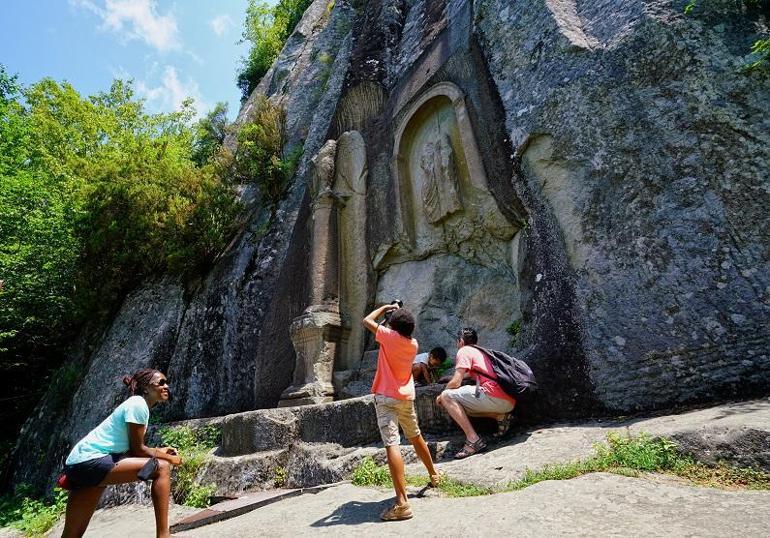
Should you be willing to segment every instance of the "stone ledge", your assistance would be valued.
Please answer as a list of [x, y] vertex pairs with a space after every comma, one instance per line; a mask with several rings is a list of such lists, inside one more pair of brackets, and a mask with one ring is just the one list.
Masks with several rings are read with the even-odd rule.
[[[225, 416], [217, 423], [222, 428], [222, 444], [217, 456], [230, 457], [270, 450], [280, 450], [296, 443], [334, 443], [345, 447], [360, 446], [378, 442], [380, 438], [372, 395], [321, 404], [257, 410]], [[443, 433], [455, 431], [456, 427], [447, 413], [435, 404], [435, 398], [443, 389], [443, 384], [417, 388], [415, 407], [421, 429], [428, 433]]]

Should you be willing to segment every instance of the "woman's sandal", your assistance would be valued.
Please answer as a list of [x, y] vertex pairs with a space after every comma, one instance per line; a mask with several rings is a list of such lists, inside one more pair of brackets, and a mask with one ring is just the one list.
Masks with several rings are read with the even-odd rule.
[[512, 414], [508, 412], [502, 420], [497, 421], [497, 430], [492, 436], [493, 438], [498, 439], [502, 438], [509, 430], [512, 422]]
[[475, 442], [466, 442], [460, 451], [454, 455], [455, 459], [463, 459], [478, 453], [482, 451], [486, 448], [486, 444], [481, 437]]

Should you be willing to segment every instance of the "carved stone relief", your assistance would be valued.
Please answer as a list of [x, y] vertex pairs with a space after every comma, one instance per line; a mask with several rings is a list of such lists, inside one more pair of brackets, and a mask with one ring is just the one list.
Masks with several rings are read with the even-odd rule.
[[441, 83], [429, 89], [398, 115], [392, 164], [398, 207], [396, 241], [385, 249], [374, 253], [377, 276], [376, 303], [385, 302], [399, 296], [417, 317], [417, 336], [421, 346], [451, 345], [457, 325], [476, 325], [486, 343], [504, 347], [511, 341], [505, 329], [520, 316], [517, 272], [513, 265], [512, 249], [518, 228], [502, 214], [489, 188], [486, 174], [461, 90], [453, 83]]
[[421, 192], [423, 206], [428, 222], [436, 224], [446, 217], [462, 209], [462, 205], [459, 198], [457, 184], [457, 171], [454, 160], [454, 154], [449, 136], [445, 134], [439, 134], [438, 140], [425, 143], [420, 156], [420, 167], [423, 173]]
[[296, 354], [295, 366], [292, 385], [283, 392], [279, 403], [280, 407], [332, 401], [334, 392], [332, 381], [333, 371], [342, 324], [339, 312], [339, 283], [337, 221], [338, 197], [333, 191], [335, 164], [337, 145], [335, 141], [329, 140], [311, 160], [312, 168], [310, 191], [312, 196], [310, 265], [309, 270], [310, 304], [302, 315], [294, 319], [290, 326], [289, 332]]
[[398, 235], [404, 238], [393, 244], [385, 255], [377, 253], [376, 268], [413, 259], [423, 259], [434, 254], [451, 253], [488, 265], [501, 258], [510, 259], [510, 242], [518, 228], [504, 217], [489, 189], [485, 171], [466, 109], [463, 95], [455, 84], [441, 83], [428, 90], [401, 114], [395, 137], [392, 169], [398, 193], [398, 218], [393, 220], [403, 225]]
[[356, 131], [342, 133], [337, 144], [336, 172], [334, 182], [334, 191], [340, 202], [338, 216], [339, 250], [340, 310], [346, 326], [345, 337], [338, 355], [337, 368], [343, 370], [357, 366], [362, 358], [364, 339], [364, 328], [359, 321], [364, 317], [369, 299], [369, 276], [371, 272], [366, 242], [366, 182], [368, 171], [365, 142], [360, 133]]

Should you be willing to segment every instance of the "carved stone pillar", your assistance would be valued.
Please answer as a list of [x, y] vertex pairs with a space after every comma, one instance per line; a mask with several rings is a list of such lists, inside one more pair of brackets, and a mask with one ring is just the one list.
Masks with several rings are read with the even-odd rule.
[[341, 322], [339, 312], [338, 242], [337, 233], [337, 197], [332, 189], [334, 178], [334, 163], [336, 152], [336, 142], [330, 139], [312, 160], [313, 172], [311, 187], [312, 203], [312, 220], [310, 266], [310, 304], [301, 316], [294, 319], [290, 327], [290, 336], [296, 352], [295, 370], [292, 385], [282, 393], [279, 407], [320, 403], [332, 401], [334, 393], [332, 379], [338, 342], [341, 336]]
[[369, 283], [372, 270], [367, 250], [366, 237], [366, 182], [368, 171], [365, 142], [361, 134], [356, 131], [342, 133], [339, 139], [335, 170], [334, 190], [340, 199], [338, 226], [339, 248], [340, 308], [345, 326], [345, 338], [338, 356], [337, 367], [341, 370], [359, 368], [363, 354], [365, 330], [360, 321], [365, 316], [369, 298]]

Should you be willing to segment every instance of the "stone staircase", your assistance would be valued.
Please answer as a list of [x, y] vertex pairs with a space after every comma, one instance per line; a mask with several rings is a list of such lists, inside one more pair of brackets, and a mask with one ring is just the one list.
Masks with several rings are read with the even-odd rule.
[[[384, 461], [372, 395], [321, 404], [257, 410], [234, 414], [212, 420], [178, 423], [195, 427], [210, 424], [218, 425], [222, 434], [221, 446], [216, 449], [198, 475], [200, 484], [216, 484], [216, 496], [237, 496], [244, 493], [281, 487], [306, 488], [346, 480], [365, 456], [372, 456], [378, 461]], [[441, 390], [440, 386], [418, 387], [415, 406], [421, 428], [429, 440], [429, 446], [439, 457], [446, 449], [448, 441], [430, 441], [431, 435], [452, 431], [454, 426], [450, 418], [436, 406], [435, 398]], [[416, 460], [411, 448], [404, 438], [402, 449], [406, 462]]]

